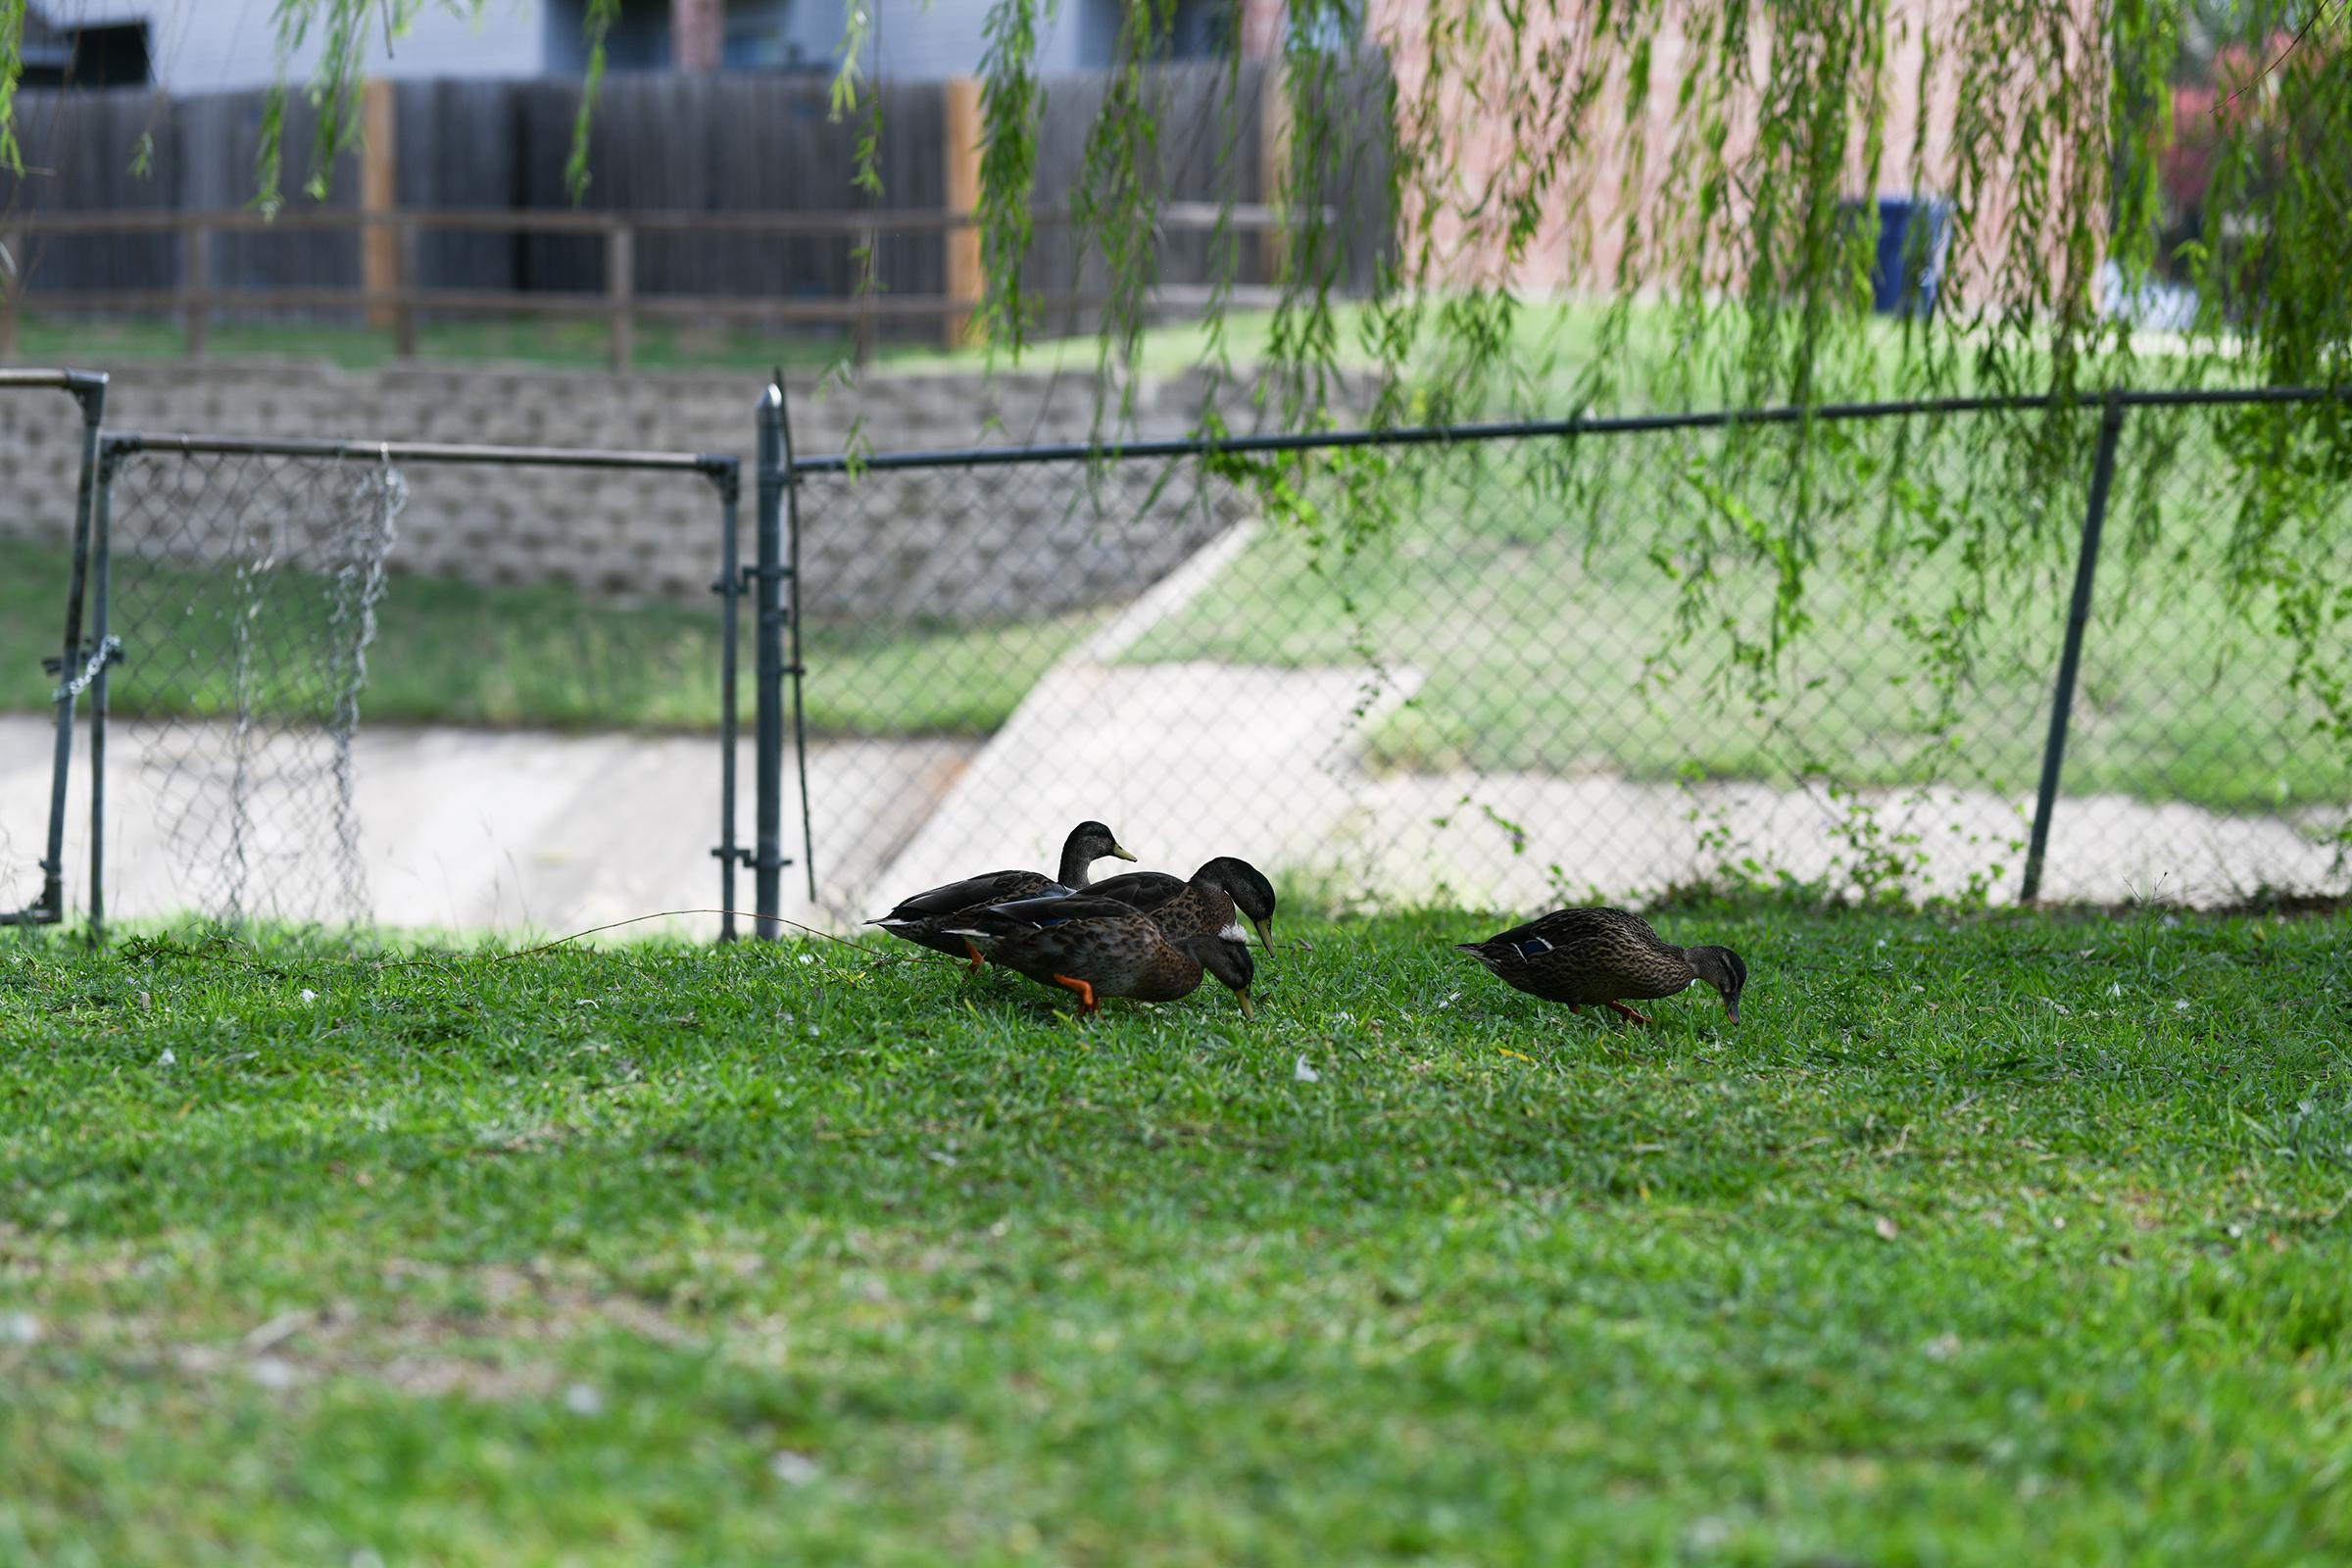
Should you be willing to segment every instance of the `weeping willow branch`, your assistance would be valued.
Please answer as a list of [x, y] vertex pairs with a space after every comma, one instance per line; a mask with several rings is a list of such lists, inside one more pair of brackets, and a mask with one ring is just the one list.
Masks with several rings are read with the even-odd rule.
[[985, 287], [978, 320], [989, 345], [1017, 359], [1027, 344], [1033, 315], [1025, 288], [1027, 259], [1034, 239], [1032, 202], [1045, 93], [1035, 68], [1040, 15], [1038, 0], [1006, 0], [991, 8], [985, 24], [981, 97], [982, 148], [977, 217]]
[[607, 65], [607, 44], [611, 30], [620, 18], [621, 0], [589, 0], [585, 24], [588, 59], [578, 106], [575, 113], [571, 144], [564, 172], [565, 190], [575, 204], [583, 199], [590, 182], [589, 150], [594, 112], [599, 101]]

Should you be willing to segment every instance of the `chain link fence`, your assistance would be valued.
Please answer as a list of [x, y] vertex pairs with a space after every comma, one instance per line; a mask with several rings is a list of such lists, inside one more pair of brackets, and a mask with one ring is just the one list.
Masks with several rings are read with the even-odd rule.
[[[103, 448], [85, 620], [48, 679], [101, 712], [98, 810], [114, 846], [89, 904], [99, 913], [444, 926], [583, 925], [706, 905], [709, 868], [754, 868], [762, 914], [859, 919], [907, 891], [1000, 864], [1049, 865], [1072, 823], [1096, 817], [1159, 867], [1238, 854], [1281, 876], [1292, 898], [1508, 906], [1763, 885], [1850, 898], [2232, 901], [2347, 891], [2352, 520], [2332, 459], [2344, 405], [2288, 394], [2136, 399], [2039, 413], [1972, 403], [1228, 441], [790, 459], [776, 393], [760, 405], [757, 565], [738, 561], [734, 460], [659, 454], [111, 435]], [[583, 487], [637, 535], [605, 539], [584, 521]], [[748, 825], [735, 798], [739, 722], [758, 789]], [[803, 825], [785, 808], [804, 715]], [[810, 878], [780, 876], [805, 835], [815, 845]], [[536, 540], [502, 584], [497, 552]]]
[[[631, 892], [599, 890], [611, 851], [664, 847], [679, 904], [707, 909], [713, 853], [726, 907], [741, 855], [726, 824], [712, 847], [710, 806], [733, 819], [736, 603], [749, 591], [734, 567], [738, 461], [695, 454], [124, 434], [106, 435], [99, 469], [96, 625], [122, 653], [91, 690], [107, 750], [97, 749], [90, 920], [202, 915], [228, 923], [385, 923], [450, 929], [533, 923], [529, 889], [552, 892], [562, 912], [644, 913]], [[643, 545], [587, 538], [565, 502], [586, 485], [691, 524], [635, 595], [604, 582], [498, 584], [498, 547], [523, 526], [558, 537], [582, 576], [645, 562]], [[546, 861], [551, 821], [563, 827], [561, 864], [520, 864], [515, 845], [535, 838]], [[405, 539], [403, 519], [420, 513], [432, 523], [421, 540]], [[542, 496], [548, 510], [516, 520], [516, 498]], [[566, 735], [576, 719], [599, 726], [595, 736]], [[679, 601], [681, 572], [702, 603]]]
[[[2320, 479], [2288, 504], [2253, 503], [2230, 459], [2249, 441], [2288, 441], [2280, 466], [2311, 468], [2321, 443], [2245, 403], [2147, 400], [2032, 414], [1973, 402], [1831, 411], [1802, 429], [1794, 416], [1642, 419], [1275, 442], [885, 455], [797, 467], [811, 753], [856, 768], [846, 795], [814, 802], [823, 899], [847, 919], [914, 890], [998, 864], [1049, 865], [1072, 823], [1099, 817], [1151, 863], [1179, 869], [1233, 853], [1340, 902], [1458, 901], [1513, 908], [1595, 898], [1653, 900], [1696, 886], [1802, 886], [1840, 896], [2006, 901], [2024, 892], [2095, 473], [2106, 442], [2115, 474], [2082, 620], [2063, 763], [2034, 892], [2046, 899], [2225, 901], [2345, 891], [2352, 755], [2324, 697], [2330, 672], [2352, 666], [2341, 583], [2352, 579], [2352, 504]], [[1268, 465], [1292, 503], [1269, 514], [1257, 502]]]

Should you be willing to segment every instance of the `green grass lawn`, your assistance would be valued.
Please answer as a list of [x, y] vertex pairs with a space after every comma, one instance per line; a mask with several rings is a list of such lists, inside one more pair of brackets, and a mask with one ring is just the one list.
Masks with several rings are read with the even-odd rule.
[[[380, 610], [362, 701], [364, 720], [592, 729], [713, 729], [720, 711], [718, 608], [603, 603], [562, 587], [511, 588], [395, 575]], [[998, 727], [1046, 669], [1100, 617], [1085, 613], [1004, 626], [866, 629], [812, 621], [806, 632], [806, 700], [810, 733], [824, 737], [916, 734], [985, 735]], [[38, 670], [63, 636], [63, 550], [0, 539], [0, 710], [43, 709], [54, 683]], [[128, 663], [112, 680], [114, 705], [122, 711], [220, 712], [230, 703], [228, 622], [218, 615], [191, 618], [163, 670]], [[218, 585], [165, 573], [145, 595], [219, 603]], [[752, 642], [744, 631], [738, 706], [748, 719], [754, 709]], [[201, 683], [186, 682], [180, 670], [209, 671]]]
[[[1514, 390], [1494, 389], [1496, 401], [1558, 416], [1597, 360], [1619, 368], [1610, 407], [1642, 408], [1721, 402], [1703, 388], [1739, 385], [1740, 321], [1727, 311], [1690, 338], [1680, 313], [1651, 303], [1638, 304], [1628, 313], [1622, 344], [1608, 334], [1608, 304], [1599, 298], [1521, 300], [1506, 329], [1501, 362], [1519, 382]], [[640, 369], [760, 375], [776, 366], [812, 374], [844, 361], [851, 339], [734, 326], [642, 320], [635, 326], [634, 363]], [[610, 363], [609, 329], [597, 320], [477, 317], [420, 323], [417, 359], [445, 363], [510, 363], [599, 370]], [[95, 368], [184, 357], [184, 329], [177, 319], [48, 315], [34, 310], [20, 321], [19, 363]], [[296, 357], [363, 370], [399, 363], [393, 334], [353, 322], [253, 319], [211, 322], [205, 350], [210, 358]], [[1248, 377], [1272, 355], [1273, 312], [1234, 311], [1216, 334], [1200, 321], [1173, 321], [1145, 329], [1136, 348], [1134, 367], [1151, 375], [1179, 375], [1220, 353]], [[948, 351], [920, 338], [877, 343], [873, 368], [895, 373], [969, 372], [985, 367], [1091, 375], [1101, 355], [1095, 336], [1039, 338], [1017, 363], [980, 347]], [[1863, 322], [1853, 343], [1816, 368], [1825, 398], [1900, 395], [1904, 338], [1900, 324], [1875, 318]], [[1378, 362], [1367, 340], [1368, 314], [1362, 303], [1341, 300], [1333, 308], [1335, 355], [1343, 369], [1368, 369]], [[2181, 362], [2151, 334], [2142, 378], [2163, 384], [2227, 374], [2217, 366]], [[1442, 338], [1433, 313], [1409, 361], [1417, 370], [1446, 379]], [[1950, 391], [1982, 387], [1970, 340], [1954, 337]], [[2030, 355], [2010, 355], [2011, 373], [2030, 378], [2037, 364]]]
[[[1629, 313], [1622, 345], [1608, 336], [1605, 301], [1535, 299], [1520, 302], [1507, 330], [1501, 363], [1513, 384], [1488, 388], [1492, 411], [1566, 415], [1596, 361], [1618, 367], [1606, 406], [1626, 410], [1721, 404], [1737, 382], [1737, 322], [1725, 316], [1690, 341], [1676, 312], [1644, 303]], [[778, 366], [811, 376], [848, 361], [852, 339], [749, 327], [643, 320], [635, 328], [633, 362], [638, 370], [761, 376]], [[419, 363], [530, 365], [600, 371], [611, 363], [608, 329], [601, 321], [478, 317], [419, 324], [416, 359]], [[20, 322], [19, 364], [101, 368], [185, 357], [184, 329], [176, 319], [48, 316], [35, 311]], [[210, 359], [291, 358], [362, 371], [401, 364], [392, 332], [338, 321], [252, 319], [211, 323], [205, 351]], [[1145, 329], [1135, 349], [1134, 368], [1152, 376], [1179, 376], [1222, 356], [1246, 383], [1272, 355], [1274, 316], [1268, 311], [1234, 311], [1216, 334], [1200, 321], [1173, 321]], [[877, 342], [866, 374], [976, 373], [984, 368], [1092, 376], [1101, 362], [1097, 338], [1044, 337], [1028, 345], [1018, 362], [981, 346], [950, 351], [922, 338]], [[1897, 396], [1903, 341], [1899, 326], [1875, 319], [1863, 324], [1855, 345], [1819, 368], [1825, 397]], [[1337, 301], [1333, 310], [1335, 361], [1345, 370], [1370, 370], [1379, 363], [1367, 340], [1368, 313], [1360, 302]], [[1442, 384], [1452, 380], [1433, 317], [1409, 362]], [[1979, 383], [1966, 355], [1954, 368], [1951, 389], [1968, 391]]]
[[96, 956], [58, 939], [0, 939], [0, 1559], [74, 1564], [451, 1563], [2322, 1563], [2352, 1554], [2352, 920], [1821, 917], [1771, 909], [1668, 918], [1669, 934], [1735, 945], [1754, 973], [1736, 1030], [1709, 998], [1660, 1003], [1654, 1032], [1596, 1022], [1502, 990], [1447, 945], [1494, 926], [1462, 913], [1289, 925], [1254, 1025], [1218, 990], [1076, 1025], [1027, 982], [835, 947], [583, 947], [527, 955], [122, 943]]
[[[696, 371], [761, 377], [774, 367], [811, 375], [843, 361], [852, 349], [849, 338], [645, 320], [634, 329], [633, 364], [643, 371]], [[419, 324], [416, 360], [446, 364], [506, 363], [599, 370], [611, 363], [608, 329], [598, 321], [479, 318]], [[34, 315], [20, 322], [19, 364], [102, 368], [185, 357], [184, 328], [175, 320]], [[209, 359], [286, 358], [323, 362], [348, 369], [372, 369], [400, 363], [392, 333], [330, 320], [212, 322], [205, 349]], [[885, 372], [976, 371], [988, 362], [985, 349], [949, 351], [919, 340], [877, 343], [873, 363]], [[1188, 323], [1147, 331], [1137, 363], [1151, 374], [1177, 374], [1196, 364], [1207, 345], [1204, 329]], [[1092, 371], [1098, 352], [1094, 338], [1045, 339], [1023, 358], [1023, 369]], [[1226, 331], [1237, 360], [1251, 361], [1265, 351], [1271, 318], [1267, 313], [1236, 313]]]

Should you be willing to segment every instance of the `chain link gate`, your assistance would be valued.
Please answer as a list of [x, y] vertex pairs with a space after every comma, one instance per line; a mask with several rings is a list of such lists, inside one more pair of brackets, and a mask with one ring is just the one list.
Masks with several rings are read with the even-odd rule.
[[721, 908], [734, 908], [735, 671], [737, 601], [751, 589], [736, 566], [740, 463], [734, 456], [610, 450], [107, 433], [97, 455], [91, 553], [96, 641], [121, 646], [120, 669], [99, 666], [90, 685], [94, 744], [89, 914], [93, 931], [104, 929], [109, 852], [106, 734], [133, 752], [153, 820], [133, 821], [134, 855], [169, 853], [183, 862], [175, 889], [218, 919], [357, 920], [366, 916], [351, 759], [378, 613], [398, 614], [398, 587], [385, 594], [399, 513], [415, 476], [470, 468], [530, 468], [576, 474], [691, 475], [710, 485], [717, 504], [721, 650]]
[[[32, 902], [19, 909], [0, 906], [0, 927], [62, 923], [66, 910], [64, 867], [68, 793], [75, 708], [118, 650], [106, 636], [84, 638], [85, 609], [89, 596], [94, 484], [108, 382], [104, 374], [67, 369], [0, 369], [0, 390], [51, 390], [67, 392], [76, 402], [80, 420], [74, 512], [70, 527], [69, 564], [63, 633], [59, 654], [42, 658], [41, 667], [56, 683], [50, 697], [53, 718], [43, 850], [37, 862], [41, 885]], [[22, 540], [11, 540], [29, 557], [33, 547]], [[98, 746], [98, 724], [93, 718], [92, 746]]]

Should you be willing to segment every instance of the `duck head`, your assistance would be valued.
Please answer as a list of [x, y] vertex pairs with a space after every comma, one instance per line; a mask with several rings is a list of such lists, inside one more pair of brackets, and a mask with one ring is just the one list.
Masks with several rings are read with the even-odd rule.
[[1276, 906], [1276, 894], [1268, 878], [1255, 867], [1238, 858], [1220, 857], [1202, 865], [1192, 878], [1194, 884], [1214, 886], [1227, 894], [1239, 913], [1250, 921], [1268, 952], [1272, 952], [1271, 922]]
[[1182, 946], [1202, 967], [1235, 993], [1246, 1018], [1254, 1016], [1248, 991], [1254, 978], [1254, 964], [1245, 940], [1222, 934], [1188, 938]]
[[1073, 888], [1084, 888], [1088, 879], [1088, 869], [1095, 861], [1104, 858], [1113, 858], [1132, 862], [1138, 858], [1121, 846], [1112, 831], [1101, 821], [1088, 820], [1080, 823], [1069, 834], [1062, 851], [1058, 880], [1062, 885]]
[[1748, 977], [1744, 961], [1732, 950], [1717, 945], [1687, 949], [1687, 957], [1697, 977], [1717, 990], [1724, 1002], [1729, 1019], [1735, 1023], [1739, 1021], [1739, 1000]]

